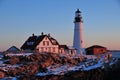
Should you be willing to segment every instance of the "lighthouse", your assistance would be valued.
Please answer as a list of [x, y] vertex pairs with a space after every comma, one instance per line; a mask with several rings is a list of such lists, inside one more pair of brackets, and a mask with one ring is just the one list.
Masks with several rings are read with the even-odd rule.
[[84, 46], [84, 40], [83, 36], [84, 38], [83, 33], [83, 28], [82, 24], [83, 24], [81, 13], [81, 10], [80, 12], [78, 8], [76, 12], [75, 11], [74, 25], [74, 33], [73, 46], [76, 50], [76, 53], [79, 54], [84, 54], [85, 53]]

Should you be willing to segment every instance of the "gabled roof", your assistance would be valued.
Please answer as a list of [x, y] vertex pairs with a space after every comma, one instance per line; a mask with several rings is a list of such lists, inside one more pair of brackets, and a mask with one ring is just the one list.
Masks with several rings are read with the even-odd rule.
[[86, 48], [87, 49], [98, 48], [107, 48], [102, 46], [97, 45], [93, 45], [93, 46]]
[[[36, 42], [37, 36], [30, 36], [25, 42], [22, 46], [21, 49], [27, 49], [34, 50]], [[31, 43], [32, 45], [30, 45]], [[32, 43], [33, 43], [34, 44], [32, 44]]]
[[46, 37], [50, 40], [53, 45], [59, 45], [59, 44], [56, 39], [52, 38], [53, 37], [46, 35], [42, 35], [38, 36], [32, 35], [34, 36], [30, 36], [21, 47], [21, 49], [25, 50], [26, 49], [30, 50], [34, 50], [39, 43]]
[[53, 45], [59, 45], [59, 44], [56, 39], [55, 39], [52, 37], [47, 36], [49, 40], [50, 40]]
[[15, 46], [10, 47], [7, 51], [11, 51], [9, 52], [14, 51], [21, 51]]

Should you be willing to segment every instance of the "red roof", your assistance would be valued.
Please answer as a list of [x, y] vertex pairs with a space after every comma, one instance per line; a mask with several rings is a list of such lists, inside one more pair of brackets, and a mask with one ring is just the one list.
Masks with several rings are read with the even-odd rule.
[[102, 46], [96, 45], [94, 45], [85, 49], [97, 48], [107, 48]]

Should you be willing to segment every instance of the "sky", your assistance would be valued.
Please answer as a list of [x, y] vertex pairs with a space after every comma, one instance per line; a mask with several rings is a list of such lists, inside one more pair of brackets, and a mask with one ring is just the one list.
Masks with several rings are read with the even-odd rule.
[[13, 45], [19, 48], [22, 46], [22, 45], [27, 39], [30, 36], [34, 33], [36, 35], [40, 35], [42, 31], [45, 34], [51, 34], [51, 36], [58, 40], [59, 44], [66, 44], [72, 47], [73, 43], [74, 23], [75, 11], [79, 8], [82, 13], [81, 13], [83, 20], [83, 28], [85, 44], [85, 48], [86, 48], [93, 45], [100, 45], [112, 50], [120, 50], [120, 1], [118, 0], [0, 0], [0, 51], [2, 51], [6, 50]]

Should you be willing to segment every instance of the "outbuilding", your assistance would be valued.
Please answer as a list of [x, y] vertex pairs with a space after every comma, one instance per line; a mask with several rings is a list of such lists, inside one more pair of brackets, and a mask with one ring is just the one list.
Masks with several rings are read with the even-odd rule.
[[10, 48], [5, 51], [8, 52], [19, 52], [21, 50], [15, 46], [11, 46]]
[[93, 46], [86, 48], [86, 54], [89, 55], [102, 54], [106, 53], [107, 52], [107, 48], [102, 46], [97, 45], [93, 45]]

